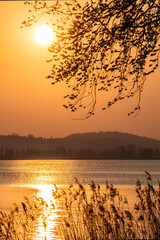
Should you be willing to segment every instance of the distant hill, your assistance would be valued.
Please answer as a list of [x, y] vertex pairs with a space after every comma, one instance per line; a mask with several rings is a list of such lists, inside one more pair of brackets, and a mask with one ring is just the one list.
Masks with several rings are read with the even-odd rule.
[[[93, 132], [93, 133], [73, 134], [68, 136], [62, 139], [62, 142], [67, 145], [66, 146], [79, 149], [80, 148], [87, 148], [97, 150], [111, 149], [116, 147], [123, 146], [132, 145], [136, 145], [137, 147], [148, 148], [153, 148], [155, 147], [160, 148], [160, 141], [158, 140], [153, 139], [149, 138], [126, 133], [114, 132], [101, 132], [97, 133]], [[57, 138], [57, 144], [59, 140]]]
[[32, 148], [44, 150], [53, 150], [58, 147], [62, 147], [74, 149], [83, 149], [81, 148], [97, 150], [111, 149], [117, 147], [123, 146], [134, 145], [140, 148], [156, 148], [156, 147], [160, 149], [160, 141], [155, 139], [144, 137], [139, 136], [132, 134], [117, 132], [99, 132], [81, 133], [73, 134], [63, 138], [49, 138], [35, 137], [32, 135], [27, 136], [29, 137], [21, 136], [16, 134], [10, 135], [0, 135], [0, 147], [17, 148], [25, 148], [23, 149]]
[[132, 134], [116, 132], [101, 132], [97, 133], [94, 132], [90, 133], [81, 133], [73, 134], [63, 138], [45, 138], [39, 137], [37, 138], [30, 134], [26, 137], [23, 137], [16, 134], [5, 136], [0, 134], [0, 159], [41, 159], [39, 158], [48, 159], [46, 158], [55, 159], [160, 159], [160, 141], [155, 139], [144, 137], [137, 136]]

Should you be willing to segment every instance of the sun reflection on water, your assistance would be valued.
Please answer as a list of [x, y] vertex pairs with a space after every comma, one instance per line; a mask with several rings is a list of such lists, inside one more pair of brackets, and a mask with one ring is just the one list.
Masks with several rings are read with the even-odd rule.
[[49, 204], [54, 201], [55, 202], [55, 200], [53, 198], [52, 193], [52, 189], [55, 187], [52, 185], [37, 185], [36, 187], [39, 191], [37, 195], [39, 197], [43, 198], [44, 201], [48, 204]]
[[58, 240], [59, 239], [56, 232], [56, 228], [58, 224], [58, 220], [59, 216], [58, 214], [59, 210], [58, 205], [52, 194], [52, 189], [55, 187], [52, 185], [38, 185], [35, 187], [39, 190], [36, 197], [41, 198], [46, 202], [47, 207], [45, 207], [42, 213], [38, 219], [38, 223], [34, 236], [35, 234], [34, 240], [41, 240], [39, 239], [52, 240], [54, 239]]

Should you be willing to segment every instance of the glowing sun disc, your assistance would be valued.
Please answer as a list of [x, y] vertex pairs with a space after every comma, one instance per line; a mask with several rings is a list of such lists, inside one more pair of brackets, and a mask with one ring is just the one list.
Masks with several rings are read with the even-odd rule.
[[55, 34], [49, 26], [45, 25], [40, 25], [42, 26], [37, 27], [34, 34], [34, 37], [37, 43], [41, 45], [45, 45], [49, 44], [54, 40], [55, 36]]

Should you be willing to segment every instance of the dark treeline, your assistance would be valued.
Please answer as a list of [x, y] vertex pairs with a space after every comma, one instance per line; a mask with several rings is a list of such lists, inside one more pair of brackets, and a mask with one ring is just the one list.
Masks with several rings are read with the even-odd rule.
[[160, 159], [160, 141], [155, 139], [148, 138], [126, 133], [114, 132], [99, 132], [97, 133], [93, 132], [91, 133], [73, 134], [63, 138], [50, 138], [34, 137], [31, 133], [27, 137], [23, 136], [19, 136], [18, 134], [7, 135], [0, 135], [0, 159]]
[[77, 149], [65, 148], [64, 146], [60, 146], [58, 147], [54, 150], [41, 150], [33, 148], [16, 148], [10, 147], [12, 148], [6, 147], [7, 148], [0, 147], [0, 159], [46, 159], [80, 159], [160, 159], [160, 151], [157, 147], [153, 148], [140, 148], [135, 145], [129, 145], [125, 146], [121, 146], [114, 148], [101, 150], [101, 151], [84, 148], [82, 149]]

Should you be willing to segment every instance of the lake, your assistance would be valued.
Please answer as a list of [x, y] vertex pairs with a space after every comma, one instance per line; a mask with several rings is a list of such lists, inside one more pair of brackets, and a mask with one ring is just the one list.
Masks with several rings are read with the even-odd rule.
[[31, 186], [39, 184], [47, 185], [54, 184], [62, 185], [67, 184], [75, 181], [75, 177], [78, 179], [84, 178], [86, 184], [90, 183], [92, 180], [99, 184], [105, 184], [106, 179], [110, 183], [114, 184], [123, 185], [135, 185], [137, 179], [141, 179], [143, 184], [145, 179], [144, 171], [148, 171], [152, 176], [154, 184], [157, 184], [157, 179], [160, 179], [160, 160], [0, 160], [0, 186]]
[[[84, 184], [89, 185], [92, 180], [104, 187], [106, 180], [111, 184], [111, 183], [121, 188], [122, 192], [123, 193], [130, 197], [130, 201], [133, 201], [133, 191], [137, 179], [140, 179], [142, 184], [146, 184], [146, 177], [144, 171], [147, 171], [152, 175], [152, 184], [157, 185], [160, 178], [160, 160], [0, 160], [0, 210], [7, 210], [11, 209], [13, 201], [18, 203], [23, 201], [23, 196], [27, 196], [31, 197], [34, 195], [42, 197], [45, 200], [49, 202], [52, 194], [51, 190], [54, 183], [61, 187], [65, 187], [69, 182], [75, 183], [75, 177], [79, 180], [84, 179]], [[35, 236], [30, 239], [43, 239], [40, 233], [43, 233], [47, 240], [54, 239], [59, 239], [55, 236], [47, 235], [54, 230], [52, 225], [52, 229], [42, 231], [42, 223], [40, 223], [35, 232]], [[54, 221], [56, 226], [58, 216], [54, 210]], [[51, 219], [52, 223], [53, 219]]]

